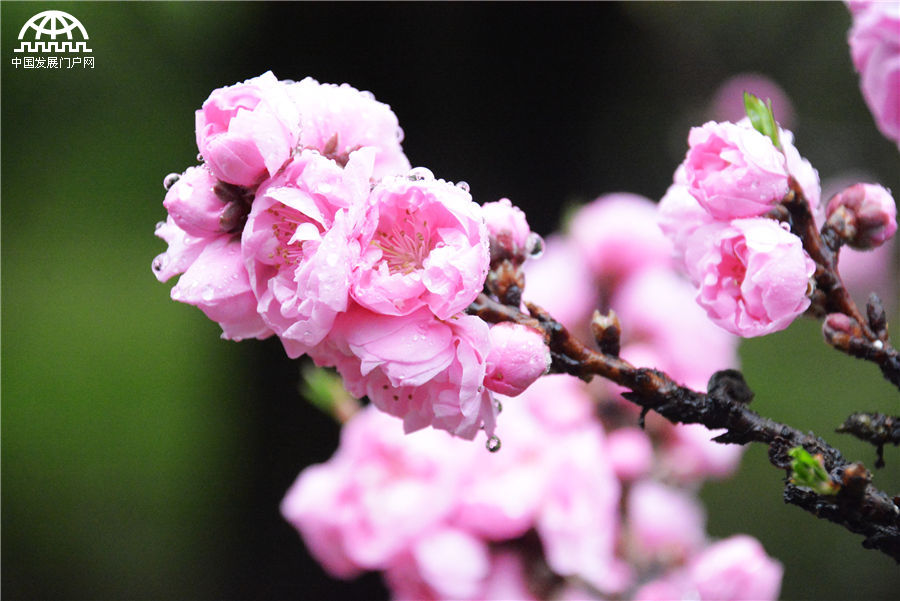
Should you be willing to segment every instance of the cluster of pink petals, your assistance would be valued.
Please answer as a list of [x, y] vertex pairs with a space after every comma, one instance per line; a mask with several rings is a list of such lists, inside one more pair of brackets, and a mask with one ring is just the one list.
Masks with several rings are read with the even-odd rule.
[[507, 200], [484, 209], [473, 201], [467, 186], [440, 181], [424, 168], [412, 170], [401, 148], [402, 132], [391, 108], [349, 85], [321, 84], [310, 77], [299, 82], [281, 81], [270, 72], [243, 82], [215, 90], [196, 113], [196, 137], [203, 164], [189, 169], [169, 187], [164, 204], [170, 216], [156, 231], [170, 246], [152, 266], [161, 282], [182, 273], [171, 297], [197, 306], [221, 325], [225, 339], [278, 336], [290, 358], [310, 354], [319, 365], [337, 367], [352, 393], [367, 397], [383, 411], [402, 418], [407, 432], [431, 426], [471, 439], [482, 429], [492, 435], [496, 411], [490, 390], [519, 393], [548, 369], [550, 355], [537, 332], [501, 329], [492, 335], [487, 323], [463, 313], [483, 289], [490, 263], [488, 221], [507, 211], [516, 242], [525, 248], [532, 235], [523, 214]]
[[689, 275], [697, 291], [696, 300], [713, 322], [729, 332], [744, 337], [760, 336], [784, 329], [809, 306], [810, 279], [816, 267], [802, 247], [800, 239], [764, 215], [782, 200], [788, 191], [788, 180], [792, 176], [800, 186], [814, 214], [819, 212], [821, 191], [817, 171], [797, 152], [791, 131], [779, 129], [781, 150], [777, 149], [769, 138], [753, 129], [748, 118], [736, 123], [709, 123], [691, 130], [686, 158], [676, 171], [672, 185], [660, 202], [658, 220], [660, 228], [672, 242], [675, 257]]
[[849, 5], [854, 20], [849, 33], [850, 51], [854, 66], [859, 74], [862, 93], [879, 129], [884, 136], [900, 144], [900, 4], [888, 1], [851, 1]]

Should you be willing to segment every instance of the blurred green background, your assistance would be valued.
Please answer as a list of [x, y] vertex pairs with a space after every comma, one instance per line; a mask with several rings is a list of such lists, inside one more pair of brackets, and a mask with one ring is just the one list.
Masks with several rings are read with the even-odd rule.
[[[392, 105], [406, 132], [405, 148], [412, 161], [449, 180], [467, 180], [480, 202], [507, 196], [526, 209], [534, 229], [546, 234], [555, 228], [564, 205], [622, 189], [659, 199], [684, 153], [687, 128], [706, 119], [711, 93], [726, 77], [745, 70], [766, 73], [784, 88], [794, 103], [797, 146], [826, 179], [852, 169], [900, 191], [897, 149], [879, 136], [859, 94], [845, 40], [850, 18], [842, 3], [509, 5], [433, 4], [97, 3], [2, 3], [2, 75], [2, 588], [7, 599], [362, 598], [385, 596], [375, 575], [350, 584], [330, 581], [307, 555], [299, 539], [277, 514], [280, 497], [303, 466], [326, 459], [337, 445], [337, 427], [296, 397], [297, 369], [274, 341], [232, 343], [218, 340], [218, 328], [197, 310], [168, 300], [169, 285], [155, 282], [149, 263], [166, 246], [152, 235], [154, 224], [164, 218], [162, 178], [194, 163], [193, 112], [213, 89], [271, 70], [280, 77], [350, 83]], [[900, 574], [891, 559], [860, 547], [861, 538], [781, 503], [781, 474], [768, 465], [763, 448], [751, 448], [736, 478], [704, 486], [711, 535], [751, 532], [785, 565], [784, 599], [896, 599]], [[871, 467], [875, 451], [830, 431], [853, 410], [897, 411], [898, 392], [881, 380], [875, 368], [825, 349], [816, 323], [802, 320], [785, 332], [742, 345], [742, 360], [759, 412], [823, 436]], [[95, 69], [26, 71], [11, 64], [18, 31], [31, 15], [51, 8], [77, 16], [89, 33]], [[875, 483], [892, 494], [900, 490], [900, 452], [890, 447]]]

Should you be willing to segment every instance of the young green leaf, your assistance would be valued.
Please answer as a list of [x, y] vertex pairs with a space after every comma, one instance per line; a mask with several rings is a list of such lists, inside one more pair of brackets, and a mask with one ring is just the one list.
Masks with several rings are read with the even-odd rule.
[[825, 470], [820, 456], [813, 456], [800, 446], [789, 449], [788, 454], [792, 459], [791, 466], [791, 484], [811, 489], [819, 494], [828, 495], [836, 494], [840, 487], [833, 481]]
[[771, 139], [776, 148], [781, 149], [778, 126], [775, 120], [771, 104], [771, 100], [767, 99], [765, 104], [761, 99], [750, 93], [745, 91], [743, 94], [745, 110], [754, 128]]

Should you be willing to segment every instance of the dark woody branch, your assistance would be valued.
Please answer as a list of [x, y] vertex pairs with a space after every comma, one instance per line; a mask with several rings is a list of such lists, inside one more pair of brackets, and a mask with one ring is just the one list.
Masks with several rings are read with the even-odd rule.
[[861, 464], [848, 462], [839, 451], [820, 438], [763, 417], [748, 408], [752, 395], [739, 371], [727, 370], [714, 374], [705, 393], [698, 392], [677, 384], [666, 373], [653, 369], [636, 367], [617, 356], [610, 341], [618, 336], [606, 330], [619, 328], [615, 319], [595, 319], [594, 333], [605, 353], [589, 348], [570, 334], [566, 328], [537, 306], [528, 304], [529, 315], [481, 293], [467, 311], [491, 323], [507, 321], [523, 324], [542, 331], [553, 356], [552, 372], [570, 374], [588, 381], [597, 374], [631, 390], [623, 395], [647, 411], [654, 410], [673, 423], [699, 423], [710, 429], [726, 429], [724, 433], [714, 439], [718, 442], [740, 444], [758, 442], [768, 445], [770, 462], [790, 474], [791, 460], [787, 451], [798, 446], [821, 458], [825, 469], [838, 490], [837, 494], [825, 495], [787, 483], [784, 492], [785, 501], [799, 506], [821, 518], [827, 519], [865, 537], [863, 543], [865, 547], [878, 549], [900, 562], [900, 510], [894, 500], [871, 484], [871, 474]]
[[842, 236], [841, 228], [830, 222], [825, 224], [820, 232], [801, 188], [795, 179], [790, 178], [790, 191], [781, 203], [770, 215], [789, 224], [792, 232], [802, 240], [804, 248], [816, 264], [815, 280], [816, 286], [809, 312], [819, 317], [831, 314], [843, 314], [847, 319], [826, 320], [823, 330], [826, 341], [835, 348], [855, 357], [873, 362], [879, 366], [885, 378], [900, 389], [900, 353], [889, 342], [885, 313], [880, 301], [874, 293], [870, 296], [865, 317], [861, 312], [844, 286], [837, 268], [839, 250], [845, 241]]

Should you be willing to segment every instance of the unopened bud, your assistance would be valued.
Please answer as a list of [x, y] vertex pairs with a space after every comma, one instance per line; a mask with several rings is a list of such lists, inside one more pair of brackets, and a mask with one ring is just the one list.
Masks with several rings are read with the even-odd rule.
[[533, 237], [524, 212], [512, 204], [509, 199], [504, 198], [496, 202], [484, 203], [482, 212], [490, 235], [490, 248], [492, 265], [504, 259], [511, 260], [514, 264], [519, 265], [532, 254]]
[[601, 351], [605, 354], [613, 356], [618, 356], [620, 349], [621, 328], [616, 312], [611, 309], [605, 316], [595, 309], [592, 319], [591, 324], [592, 333]]
[[536, 330], [520, 324], [503, 322], [492, 326], [489, 333], [491, 348], [486, 360], [486, 371], [484, 384], [489, 390], [509, 396], [515, 396], [521, 393], [539, 377], [548, 372], [551, 364], [551, 355], [542, 334]]
[[849, 187], [833, 197], [829, 202], [826, 211], [826, 216], [829, 226], [836, 231], [849, 246], [863, 250], [876, 248], [892, 237], [897, 230], [896, 205], [889, 191], [880, 185], [859, 183]]

